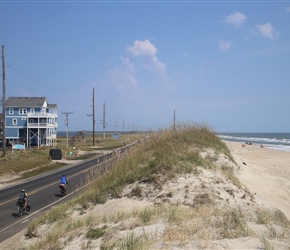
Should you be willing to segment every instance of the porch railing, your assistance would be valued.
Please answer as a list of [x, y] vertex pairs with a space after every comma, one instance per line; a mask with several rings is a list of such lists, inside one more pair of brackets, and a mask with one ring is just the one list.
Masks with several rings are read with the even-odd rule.
[[56, 123], [52, 123], [54, 124], [48, 123], [28, 123], [27, 127], [30, 128], [39, 128], [37, 127], [44, 128], [55, 128], [59, 125]]
[[58, 116], [57, 113], [40, 112], [39, 112], [35, 113], [27, 113], [27, 117], [40, 117], [44, 118], [42, 117], [51, 118], [56, 118]]

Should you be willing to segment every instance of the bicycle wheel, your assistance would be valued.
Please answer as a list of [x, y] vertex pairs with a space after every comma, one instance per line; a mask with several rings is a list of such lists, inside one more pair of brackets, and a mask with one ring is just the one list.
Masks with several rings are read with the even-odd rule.
[[20, 218], [23, 214], [23, 210], [21, 206], [18, 206], [18, 215]]

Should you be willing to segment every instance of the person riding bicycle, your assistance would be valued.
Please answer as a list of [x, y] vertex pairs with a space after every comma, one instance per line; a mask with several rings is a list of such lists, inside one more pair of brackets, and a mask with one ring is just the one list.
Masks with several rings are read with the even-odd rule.
[[66, 186], [68, 183], [67, 177], [64, 175], [63, 175], [60, 180], [60, 185], [63, 185], [64, 187], [65, 190], [66, 188]]
[[25, 210], [28, 202], [28, 196], [25, 190], [23, 189], [22, 189], [18, 199], [18, 203], [21, 202], [19, 203], [23, 203]]

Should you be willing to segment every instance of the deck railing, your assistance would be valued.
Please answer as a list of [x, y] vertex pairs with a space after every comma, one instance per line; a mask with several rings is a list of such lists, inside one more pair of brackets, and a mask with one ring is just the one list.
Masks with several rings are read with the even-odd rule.
[[49, 118], [55, 118], [57, 117], [57, 113], [40, 112], [39, 112], [35, 113], [27, 113], [27, 117], [39, 117], [46, 118], [44, 117]]
[[58, 125], [58, 123], [52, 123], [54, 124], [48, 123], [28, 123], [28, 126], [26, 127], [31, 128], [39, 128], [37, 127], [44, 128], [56, 128]]

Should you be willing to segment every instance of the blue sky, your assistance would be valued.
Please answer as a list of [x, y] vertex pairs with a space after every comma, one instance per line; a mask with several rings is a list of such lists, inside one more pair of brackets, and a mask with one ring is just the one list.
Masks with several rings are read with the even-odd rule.
[[173, 124], [175, 110], [175, 123], [199, 123], [206, 124], [216, 132], [290, 132], [290, 126], [290, 56], [290, 1], [204, 1], [38, 1], [0, 1], [0, 43], [5, 46], [6, 80], [6, 96], [46, 96], [49, 103], [58, 104], [59, 124], [59, 131], [66, 131], [64, 112], [73, 112], [69, 117], [69, 131], [92, 130], [92, 98], [93, 88], [95, 96], [96, 131], [102, 131], [104, 103], [106, 103], [106, 130], [159, 129], [166, 128]]

